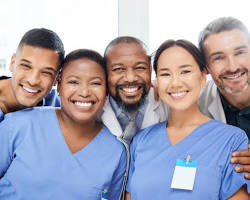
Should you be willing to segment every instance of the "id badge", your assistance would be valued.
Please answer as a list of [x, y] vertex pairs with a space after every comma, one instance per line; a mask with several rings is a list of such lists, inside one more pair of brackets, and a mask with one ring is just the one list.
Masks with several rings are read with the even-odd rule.
[[177, 189], [192, 190], [193, 190], [193, 186], [194, 184], [197, 166], [197, 161], [190, 161], [189, 158], [187, 162], [187, 160], [177, 159], [173, 177], [171, 185], [171, 188]]

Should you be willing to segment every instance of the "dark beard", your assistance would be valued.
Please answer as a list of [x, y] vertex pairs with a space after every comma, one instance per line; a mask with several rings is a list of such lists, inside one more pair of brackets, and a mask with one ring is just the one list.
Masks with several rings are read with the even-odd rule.
[[115, 99], [115, 100], [117, 104], [124, 112], [129, 113], [137, 111], [142, 105], [144, 105], [147, 95], [146, 88], [146, 84], [142, 84], [142, 88], [143, 90], [142, 95], [139, 101], [133, 104], [130, 104], [123, 101], [122, 100], [119, 94], [119, 90], [120, 86], [116, 86], [116, 95], [112, 97]]

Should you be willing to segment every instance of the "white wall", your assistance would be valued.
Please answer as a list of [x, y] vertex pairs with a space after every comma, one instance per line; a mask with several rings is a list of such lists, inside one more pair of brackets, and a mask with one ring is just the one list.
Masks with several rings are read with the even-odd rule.
[[91, 48], [102, 54], [109, 41], [118, 36], [118, 4], [117, 0], [74, 0], [70, 1], [60, 0], [0, 0], [0, 24], [3, 28], [0, 28], [0, 63], [2, 58], [7, 58], [7, 67], [9, 64], [10, 57], [15, 50], [23, 34], [29, 29], [39, 27], [43, 27], [54, 30], [61, 38], [64, 42], [66, 53], [78, 48]]

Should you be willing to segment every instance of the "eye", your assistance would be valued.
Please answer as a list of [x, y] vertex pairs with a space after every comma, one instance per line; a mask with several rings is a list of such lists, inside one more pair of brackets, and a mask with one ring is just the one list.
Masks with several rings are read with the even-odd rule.
[[31, 66], [27, 64], [21, 63], [20, 66], [24, 69], [31, 69]]
[[53, 73], [48, 71], [46, 71], [42, 72], [42, 73], [49, 76], [53, 76], [54, 74]]
[[98, 81], [93, 81], [95, 82], [91, 82], [91, 85], [97, 86], [102, 85], [102, 83]]
[[217, 56], [213, 58], [213, 62], [223, 60], [224, 58], [224, 56]]
[[248, 52], [244, 50], [240, 50], [236, 52], [235, 51], [235, 56], [247, 53]]
[[71, 80], [66, 83], [73, 84], [78, 84], [78, 81], [74, 80]]
[[192, 72], [189, 70], [184, 70], [180, 72], [182, 73], [180, 74], [186, 74]]
[[170, 76], [170, 74], [168, 73], [163, 73], [159, 74], [159, 76]]
[[111, 70], [114, 72], [120, 72], [125, 71], [125, 68], [121, 67], [116, 67]]
[[138, 70], [145, 70], [147, 68], [144, 66], [136, 66], [135, 69]]

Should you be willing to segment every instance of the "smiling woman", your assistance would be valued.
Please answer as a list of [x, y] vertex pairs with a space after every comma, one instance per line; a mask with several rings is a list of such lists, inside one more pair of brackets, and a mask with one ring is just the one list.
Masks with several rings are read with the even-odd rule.
[[[58, 89], [61, 99], [61, 109], [56, 109], [51, 107], [46, 109], [37, 107], [5, 115], [5, 119], [0, 124], [0, 178], [0, 192], [0, 199], [8, 199], [12, 200], [25, 199], [35, 199], [39, 200], [52, 199], [59, 199], [63, 200], [76, 199], [80, 199], [97, 200], [106, 195], [109, 199], [118, 200], [121, 192], [122, 184], [126, 166], [126, 152], [123, 144], [118, 141], [102, 123], [97, 120], [97, 116], [101, 110], [104, 104], [106, 96], [106, 75], [103, 57], [95, 51], [82, 49], [71, 52], [66, 56], [60, 74]], [[14, 123], [16, 128], [12, 129]]]
[[168, 40], [161, 45], [157, 50], [154, 59], [154, 67], [157, 77], [160, 99], [169, 105], [170, 111], [168, 121], [157, 124], [140, 131], [134, 138], [130, 147], [131, 159], [129, 175], [127, 187], [127, 200], [148, 200], [161, 200], [167, 197], [171, 200], [180, 199], [206, 200], [233, 199], [249, 200], [245, 185], [249, 182], [244, 179], [244, 175], [234, 171], [235, 165], [229, 163], [233, 151], [247, 148], [248, 139], [244, 131], [240, 129], [209, 118], [202, 113], [199, 109], [197, 101], [202, 87], [206, 85], [206, 72], [204, 58], [198, 49], [190, 42], [183, 40]]

